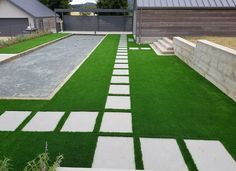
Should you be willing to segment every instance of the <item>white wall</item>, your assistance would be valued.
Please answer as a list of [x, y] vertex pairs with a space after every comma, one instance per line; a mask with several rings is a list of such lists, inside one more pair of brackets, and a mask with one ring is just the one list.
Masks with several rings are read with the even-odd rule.
[[223, 92], [230, 97], [236, 102], [236, 51], [220, 45], [204, 40], [198, 41], [196, 46], [190, 42], [186, 40], [179, 37], [174, 37], [174, 47], [176, 56], [177, 56], [187, 64], [207, 79], [211, 82]]
[[21, 10], [9, 2], [7, 1], [9, 0], [0, 0], [0, 18], [28, 18], [29, 23], [32, 27], [36, 27], [34, 25], [34, 21], [33, 17]]

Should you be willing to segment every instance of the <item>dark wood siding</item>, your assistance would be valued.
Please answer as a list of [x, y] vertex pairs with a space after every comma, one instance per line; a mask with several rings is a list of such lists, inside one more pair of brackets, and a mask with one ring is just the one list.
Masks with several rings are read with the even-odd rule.
[[[200, 36], [204, 35], [221, 36], [236, 36], [236, 10], [225, 10], [220, 10], [141, 10], [138, 11], [138, 16], [137, 23], [138, 21], [137, 35], [141, 34], [141, 37], [159, 37], [166, 36], [170, 37], [177, 36]], [[139, 21], [141, 24], [141, 28], [139, 31]]]

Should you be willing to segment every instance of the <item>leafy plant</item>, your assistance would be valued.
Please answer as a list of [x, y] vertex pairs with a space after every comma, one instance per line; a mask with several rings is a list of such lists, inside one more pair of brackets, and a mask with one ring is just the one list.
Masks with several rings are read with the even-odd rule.
[[0, 160], [0, 171], [10, 171], [11, 169], [10, 159], [6, 158], [2, 159], [4, 160]]
[[39, 155], [38, 156], [38, 157], [31, 161], [27, 163], [27, 165], [24, 169], [23, 171], [56, 171], [56, 167], [57, 169], [60, 165], [63, 159], [63, 156], [61, 155], [57, 156], [56, 159], [52, 165], [50, 165], [50, 159], [48, 153], [44, 152], [46, 153], [43, 153]]

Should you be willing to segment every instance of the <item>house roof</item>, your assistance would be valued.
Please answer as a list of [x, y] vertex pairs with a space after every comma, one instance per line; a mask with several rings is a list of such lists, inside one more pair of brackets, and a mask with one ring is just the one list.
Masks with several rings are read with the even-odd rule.
[[236, 0], [137, 0], [137, 8], [236, 8]]
[[9, 0], [9, 2], [10, 2], [14, 5], [21, 9], [30, 15], [36, 18], [45, 17], [50, 17], [55, 16], [55, 13], [50, 9], [41, 3], [37, 0]]

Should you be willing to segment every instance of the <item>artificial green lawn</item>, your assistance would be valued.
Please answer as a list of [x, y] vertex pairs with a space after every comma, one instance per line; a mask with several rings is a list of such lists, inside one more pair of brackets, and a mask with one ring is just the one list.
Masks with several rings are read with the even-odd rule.
[[[130, 79], [132, 107], [133, 127], [133, 134], [100, 133], [99, 132], [110, 82], [117, 49], [119, 40], [119, 36], [109, 34], [81, 67], [63, 87], [51, 101], [38, 101], [0, 100], [0, 114], [6, 110], [29, 110], [33, 112], [29, 118], [18, 128], [16, 132], [8, 133], [0, 133], [0, 155], [6, 156], [12, 159], [15, 166], [16, 170], [22, 169], [26, 162], [30, 160], [40, 153], [44, 151], [45, 142], [48, 141], [50, 157], [54, 158], [58, 153], [63, 154], [65, 158], [62, 166], [81, 167], [91, 167], [93, 157], [98, 136], [125, 136], [134, 137], [136, 169], [143, 169], [142, 158], [139, 139], [141, 137], [168, 137], [177, 139], [179, 146], [190, 171], [195, 171], [196, 167], [194, 164], [183, 140], [188, 138], [201, 139], [220, 140], [236, 160], [236, 104], [219, 90], [176, 57], [159, 57], [152, 51], [129, 51]], [[54, 133], [24, 133], [20, 131], [34, 115], [38, 111], [65, 111], [66, 113], [56, 129]], [[70, 111], [99, 111], [97, 122], [93, 133], [60, 133], [59, 131], [68, 116]], [[139, 46], [134, 43], [128, 43], [130, 47]]]
[[132, 102], [132, 107], [134, 134], [139, 137], [141, 136], [150, 137], [166, 137], [175, 138], [179, 140], [178, 142], [183, 142], [183, 139], [195, 139], [220, 140], [236, 160], [236, 103], [224, 94], [212, 84], [189, 67], [175, 56], [165, 57], [158, 56], [152, 51], [129, 51], [130, 78]]
[[36, 38], [29, 40], [28, 40], [18, 43], [8, 46], [9, 47], [0, 48], [0, 53], [7, 54], [13, 54], [22, 52], [30, 49], [43, 44], [57, 39], [65, 36], [69, 34], [61, 33], [54, 33], [56, 34], [52, 34], [46, 35]]

